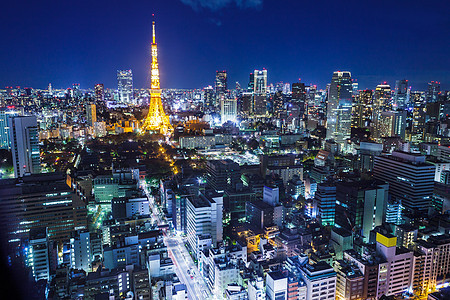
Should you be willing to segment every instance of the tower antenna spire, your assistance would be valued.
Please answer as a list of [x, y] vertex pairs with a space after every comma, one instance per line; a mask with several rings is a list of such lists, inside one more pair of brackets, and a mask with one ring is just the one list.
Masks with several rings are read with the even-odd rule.
[[155, 41], [155, 21], [154, 14], [152, 14], [153, 22], [152, 20], [152, 24], [153, 40], [153, 44], [157, 43]]

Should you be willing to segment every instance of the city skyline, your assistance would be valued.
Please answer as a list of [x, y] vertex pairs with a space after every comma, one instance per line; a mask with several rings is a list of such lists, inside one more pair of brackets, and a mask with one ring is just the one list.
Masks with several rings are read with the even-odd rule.
[[[424, 89], [429, 81], [439, 80], [444, 90], [449, 86], [450, 78], [447, 72], [450, 62], [445, 50], [448, 46], [448, 21], [445, 15], [449, 4], [442, 2], [436, 3], [431, 7], [422, 7], [416, 2], [390, 4], [389, 9], [373, 5], [351, 3], [344, 7], [325, 1], [312, 6], [308, 3], [289, 2], [278, 5], [269, 1], [242, 1], [240, 6], [232, 1], [214, 1], [218, 6], [204, 5], [202, 1], [172, 1], [161, 3], [144, 4], [133, 3], [126, 7], [109, 7], [99, 0], [87, 11], [82, 4], [67, 11], [67, 4], [57, 3], [44, 8], [34, 4], [21, 9], [24, 21], [19, 24], [12, 18], [20, 7], [13, 3], [8, 3], [6, 9], [7, 14], [1, 32], [12, 46], [0, 49], [3, 58], [0, 86], [29, 86], [43, 89], [51, 82], [54, 87], [67, 87], [78, 81], [82, 88], [90, 88], [100, 82], [109, 88], [116, 88], [116, 70], [133, 69], [135, 88], [148, 88], [150, 81], [149, 75], [151, 32], [151, 13], [155, 11], [161, 30], [161, 74], [162, 88], [201, 88], [214, 83], [215, 70], [227, 70], [231, 87], [236, 80], [244, 87], [247, 83], [249, 73], [256, 69], [268, 69], [268, 82], [296, 82], [300, 77], [305, 84], [316, 84], [324, 89], [334, 71], [350, 71], [360, 84], [359, 89], [372, 88], [386, 80], [392, 87], [396, 80], [407, 78], [413, 90]], [[329, 55], [331, 45], [335, 45], [333, 55]], [[369, 12], [366, 17], [362, 17], [364, 12]]]

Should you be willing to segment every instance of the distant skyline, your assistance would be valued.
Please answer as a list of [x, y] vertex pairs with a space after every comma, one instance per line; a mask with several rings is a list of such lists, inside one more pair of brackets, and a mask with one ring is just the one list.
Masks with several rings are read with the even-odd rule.
[[394, 88], [395, 80], [406, 78], [414, 90], [425, 90], [428, 81], [440, 81], [442, 90], [450, 90], [450, 32], [450, 1], [436, 1], [429, 3], [417, 0], [409, 1], [330, 1], [220, 0], [109, 1], [103, 0], [70, 2], [51, 0], [44, 2], [34, 2], [20, 0], [3, 3], [0, 27], [3, 45], [0, 49], [0, 88], [17, 85], [43, 89], [51, 82], [54, 88], [68, 88], [74, 83], [80, 83], [82, 89], [93, 88], [96, 83], [103, 83], [106, 88], [117, 88], [116, 70], [121, 69], [133, 69], [134, 88], [149, 88], [149, 74], [152, 12], [156, 14], [156, 25], [162, 88], [200, 88], [214, 84], [215, 70], [228, 70], [229, 88], [234, 88], [236, 80], [246, 88], [249, 73], [256, 69], [268, 69], [268, 83], [284, 82], [292, 83], [301, 78], [305, 84], [315, 84], [322, 89], [331, 81], [332, 73], [338, 70], [350, 71], [359, 83], [359, 89], [374, 89], [376, 85], [385, 81]]

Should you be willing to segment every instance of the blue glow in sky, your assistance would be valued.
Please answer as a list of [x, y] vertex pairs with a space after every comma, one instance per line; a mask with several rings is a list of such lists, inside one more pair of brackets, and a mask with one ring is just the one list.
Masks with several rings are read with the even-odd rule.
[[296, 82], [300, 77], [305, 84], [313, 83], [322, 88], [331, 80], [332, 71], [348, 69], [360, 84], [360, 88], [375, 88], [376, 84], [386, 81], [393, 86], [396, 79], [407, 78], [414, 89], [424, 89], [428, 81], [435, 80], [442, 82], [442, 89], [449, 89], [450, 83], [450, 1], [348, 1], [212, 0], [108, 1], [104, 0], [86, 1], [19, 1], [2, 2], [2, 16], [0, 20], [0, 35], [2, 39], [0, 50], [0, 87], [15, 85], [45, 88], [50, 81], [55, 88], [68, 87], [76, 81], [84, 88], [93, 87], [95, 83], [104, 83], [107, 88], [117, 88], [116, 69], [132, 69], [134, 74], [134, 87], [149, 87], [150, 44], [151, 40], [151, 14], [156, 14], [161, 84], [162, 88], [201, 88], [214, 82], [215, 71], [225, 69], [229, 72], [229, 85], [232, 89], [236, 80], [246, 87], [249, 73], [255, 69], [267, 68], [270, 82]]

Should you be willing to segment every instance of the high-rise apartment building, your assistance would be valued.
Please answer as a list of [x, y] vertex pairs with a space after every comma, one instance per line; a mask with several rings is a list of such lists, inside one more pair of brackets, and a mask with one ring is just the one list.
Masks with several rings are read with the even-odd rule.
[[407, 209], [411, 211], [423, 212], [427, 212], [431, 204], [431, 199], [433, 191], [435, 172], [435, 166], [425, 161], [425, 156], [417, 154], [395, 151], [390, 155], [383, 155], [375, 157], [374, 168], [374, 178], [389, 183], [389, 192], [393, 200], [398, 200]]
[[95, 99], [96, 102], [104, 102], [105, 99], [104, 84], [99, 83], [101, 84], [96, 84], [94, 89]]
[[319, 261], [318, 263], [314, 264], [306, 264], [302, 266], [301, 271], [301, 278], [305, 281], [307, 289], [307, 293], [306, 300], [335, 299], [336, 295], [336, 280], [337, 278], [336, 273], [330, 265], [323, 261]]
[[41, 169], [40, 164], [40, 157], [37, 120], [35, 116], [16, 116], [9, 119], [9, 124], [11, 147], [13, 159], [14, 172], [15, 178], [22, 177], [27, 174], [35, 174], [40, 173]]
[[288, 290], [287, 288], [288, 284], [288, 280], [287, 276], [283, 275], [280, 271], [275, 271], [277, 272], [273, 272], [267, 273], [266, 278], [266, 299], [271, 300], [286, 300], [288, 295]]
[[130, 104], [133, 102], [133, 78], [132, 71], [131, 69], [129, 70], [118, 70], [117, 72], [118, 88], [118, 98], [119, 102]]
[[350, 138], [351, 128], [352, 98], [352, 84], [351, 73], [346, 71], [342, 72], [338, 71], [333, 73], [332, 79], [328, 93], [327, 118], [327, 131], [326, 138], [334, 140], [343, 147], [340, 148], [343, 149], [347, 139]]
[[86, 105], [86, 120], [88, 125], [90, 126], [94, 126], [94, 123], [97, 122], [96, 105], [94, 104], [90, 104]]
[[396, 248], [397, 238], [389, 234], [383, 235], [385, 234], [376, 233], [376, 252], [386, 261], [380, 264], [380, 269], [379, 267], [377, 293], [378, 299], [383, 295], [389, 296], [394, 295], [401, 295], [410, 288], [413, 268], [413, 252], [403, 248]]

